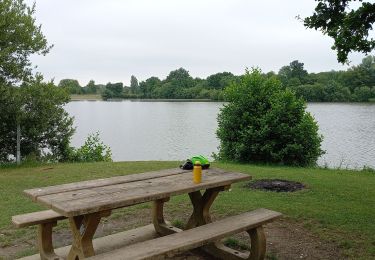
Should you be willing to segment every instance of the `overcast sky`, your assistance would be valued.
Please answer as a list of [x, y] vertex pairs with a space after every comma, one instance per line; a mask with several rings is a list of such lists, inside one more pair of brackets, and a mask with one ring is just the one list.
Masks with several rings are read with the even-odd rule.
[[[295, 18], [298, 14], [304, 17], [312, 14], [316, 2], [312, 0], [290, 0], [286, 1], [274, 0], [257, 1], [251, 0], [108, 0], [36, 0], [36, 18], [48, 40], [54, 47], [47, 56], [33, 57], [32, 61], [44, 75], [47, 80], [54, 78], [56, 83], [65, 78], [78, 79], [81, 85], [86, 85], [90, 79], [94, 79], [96, 83], [121, 82], [129, 86], [130, 76], [134, 75], [140, 80], [144, 80], [151, 76], [157, 76], [162, 79], [172, 70], [182, 67], [188, 70], [192, 76], [204, 78], [211, 74], [224, 71], [229, 71], [235, 74], [242, 74], [246, 67], [259, 66], [264, 72], [277, 71], [283, 66], [297, 59], [305, 64], [306, 69], [311, 72], [346, 69], [336, 61], [336, 53], [330, 48], [333, 40], [313, 30], [305, 29], [302, 23]], [[358, 64], [363, 57], [362, 53], [349, 56], [353, 64]], [[32, 4], [33, 0], [26, 0], [27, 4]]]

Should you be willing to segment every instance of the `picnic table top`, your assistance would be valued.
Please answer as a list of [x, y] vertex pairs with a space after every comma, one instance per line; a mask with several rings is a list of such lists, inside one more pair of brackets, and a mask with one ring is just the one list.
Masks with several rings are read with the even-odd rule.
[[158, 171], [120, 176], [79, 182], [26, 190], [23, 192], [35, 201], [46, 206], [67, 217], [71, 217], [109, 210], [170, 197], [170, 196], [193, 192], [204, 189], [227, 186], [233, 183], [252, 179], [251, 176], [242, 173], [232, 172], [214, 168], [202, 171], [202, 181], [199, 185], [192, 182], [192, 171], [182, 170], [177, 168]]

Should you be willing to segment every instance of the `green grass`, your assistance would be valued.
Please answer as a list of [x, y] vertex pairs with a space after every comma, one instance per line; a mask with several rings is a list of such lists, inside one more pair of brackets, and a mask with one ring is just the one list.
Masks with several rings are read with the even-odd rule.
[[0, 219], [0, 229], [10, 225], [11, 216], [28, 212], [44, 209], [36, 203], [32, 203], [30, 199], [23, 195], [23, 190], [35, 187], [40, 187], [93, 179], [122, 175], [175, 167], [177, 163], [169, 162], [125, 162], [123, 163], [96, 163], [56, 164], [44, 165], [33, 167], [10, 167], [0, 168], [0, 191], [1, 197], [0, 206], [1, 210]]
[[[302, 182], [307, 185], [307, 189], [293, 193], [278, 193], [250, 190], [244, 187], [244, 183], [234, 184], [231, 191], [221, 193], [213, 206], [213, 213], [221, 216], [234, 214], [262, 207], [282, 212], [290, 221], [302, 222], [307, 229], [313, 232], [326, 241], [336, 243], [348, 256], [357, 258], [370, 259], [375, 256], [375, 173], [370, 171], [330, 170], [326, 169], [300, 168], [214, 163], [215, 167], [247, 173], [253, 176], [253, 179], [270, 178], [280, 178]], [[0, 232], [12, 230], [12, 238], [25, 236], [27, 232], [23, 229], [15, 231], [11, 227], [10, 220], [12, 215], [35, 211], [43, 208], [23, 195], [22, 191], [26, 189], [99, 178], [142, 172], [167, 168], [176, 167], [179, 162], [121, 162], [117, 163], [56, 164], [27, 167], [8, 167], [0, 168], [0, 193], [1, 197], [0, 206]], [[188, 203], [188, 196], [178, 196], [172, 198], [167, 206], [173, 210], [179, 210], [181, 203]], [[3, 245], [12, 242], [2, 240]]]
[[71, 95], [71, 97], [72, 102], [73, 101], [86, 100], [102, 100], [102, 98], [100, 94], [75, 94]]

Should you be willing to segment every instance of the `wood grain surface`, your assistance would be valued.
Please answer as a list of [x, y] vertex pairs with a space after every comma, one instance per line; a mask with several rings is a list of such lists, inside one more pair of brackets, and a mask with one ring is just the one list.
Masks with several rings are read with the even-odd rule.
[[194, 184], [192, 180], [192, 172], [183, 170], [177, 168], [160, 171], [129, 175], [81, 182], [28, 190], [24, 192], [36, 201], [46, 206], [67, 217], [77, 216], [81, 215], [124, 207], [141, 203], [170, 197], [170, 196], [182, 194], [210, 188], [227, 186], [233, 183], [251, 179], [251, 176], [242, 173], [230, 172], [214, 168], [203, 171], [203, 177], [202, 182], [198, 184]]

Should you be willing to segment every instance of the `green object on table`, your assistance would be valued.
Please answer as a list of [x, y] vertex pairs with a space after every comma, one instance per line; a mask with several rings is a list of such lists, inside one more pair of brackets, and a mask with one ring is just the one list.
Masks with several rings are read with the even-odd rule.
[[196, 161], [199, 161], [201, 163], [202, 167], [202, 169], [208, 169], [210, 165], [210, 163], [207, 158], [202, 155], [196, 155], [191, 158], [191, 160], [193, 164], [194, 165]]

